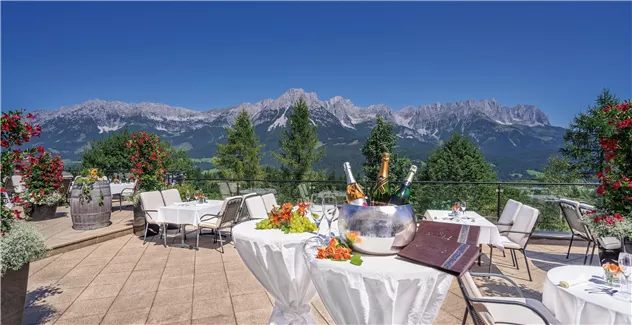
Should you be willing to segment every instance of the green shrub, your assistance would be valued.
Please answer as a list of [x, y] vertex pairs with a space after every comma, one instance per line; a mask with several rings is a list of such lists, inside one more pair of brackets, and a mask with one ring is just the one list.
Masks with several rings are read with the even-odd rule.
[[11, 221], [10, 230], [2, 236], [0, 245], [1, 267], [1, 273], [3, 274], [8, 270], [19, 270], [23, 265], [40, 258], [45, 255], [46, 249], [43, 236], [31, 225], [24, 221], [19, 220]]

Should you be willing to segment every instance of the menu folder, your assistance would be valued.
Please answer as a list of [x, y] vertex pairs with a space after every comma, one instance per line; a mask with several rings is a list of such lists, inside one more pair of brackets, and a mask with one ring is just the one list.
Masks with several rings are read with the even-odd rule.
[[480, 230], [479, 226], [464, 225], [448, 223], [436, 222], [424, 220], [420, 224], [413, 240], [397, 254], [414, 262], [437, 269], [455, 276], [460, 276], [468, 270], [475, 262], [479, 254], [478, 239]]

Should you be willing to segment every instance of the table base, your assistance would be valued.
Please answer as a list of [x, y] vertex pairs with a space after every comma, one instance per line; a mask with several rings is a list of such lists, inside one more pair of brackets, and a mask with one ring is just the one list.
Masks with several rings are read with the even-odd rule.
[[309, 305], [304, 306], [301, 308], [294, 308], [290, 309], [282, 306], [277, 303], [276, 302], [269, 321], [269, 324], [279, 325], [283, 324], [284, 325], [289, 324], [287, 325], [309, 324], [311, 325], [316, 323], [311, 313]]

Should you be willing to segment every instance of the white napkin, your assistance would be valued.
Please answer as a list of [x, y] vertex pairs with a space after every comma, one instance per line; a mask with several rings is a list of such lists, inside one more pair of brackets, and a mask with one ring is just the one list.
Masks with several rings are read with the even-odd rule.
[[577, 278], [577, 279], [566, 281], [560, 281], [559, 285], [564, 288], [569, 288], [578, 284], [585, 282], [585, 280], [581, 278]]

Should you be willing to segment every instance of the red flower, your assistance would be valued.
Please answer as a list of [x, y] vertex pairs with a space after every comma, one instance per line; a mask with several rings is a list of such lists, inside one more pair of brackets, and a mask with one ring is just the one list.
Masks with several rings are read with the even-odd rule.
[[611, 217], [607, 217], [606, 222], [606, 224], [610, 225], [614, 225], [615, 224], [613, 218]]
[[599, 171], [600, 172], [596, 172], [598, 173], [596, 174], [599, 179], [603, 178], [604, 175], [603, 172]]
[[600, 222], [600, 218], [598, 217], [594, 217], [594, 221], [595, 223], [599, 223]]
[[591, 215], [596, 213], [596, 210], [588, 210], [584, 213], [587, 215]]
[[34, 119], [35, 117], [32, 113], [28, 113], [26, 116], [27, 119]]
[[0, 192], [2, 193], [6, 193], [6, 192], [5, 188], [0, 188]]
[[620, 188], [621, 186], [621, 182], [619, 181], [615, 181], [617, 182], [612, 183], [612, 186], [616, 189]]
[[610, 172], [611, 171], [611, 167], [610, 166], [606, 166], [604, 170], [606, 171], [604, 172]]
[[598, 187], [596, 191], [598, 193], [596, 194], [603, 195], [605, 193], [605, 189], [603, 185], [602, 185]]
[[45, 148], [41, 146], [37, 146], [37, 152], [39, 153], [43, 153], [45, 152]]
[[618, 214], [614, 214], [614, 218], [619, 221], [622, 221], [623, 220], [623, 216], [622, 215], [617, 213]]

